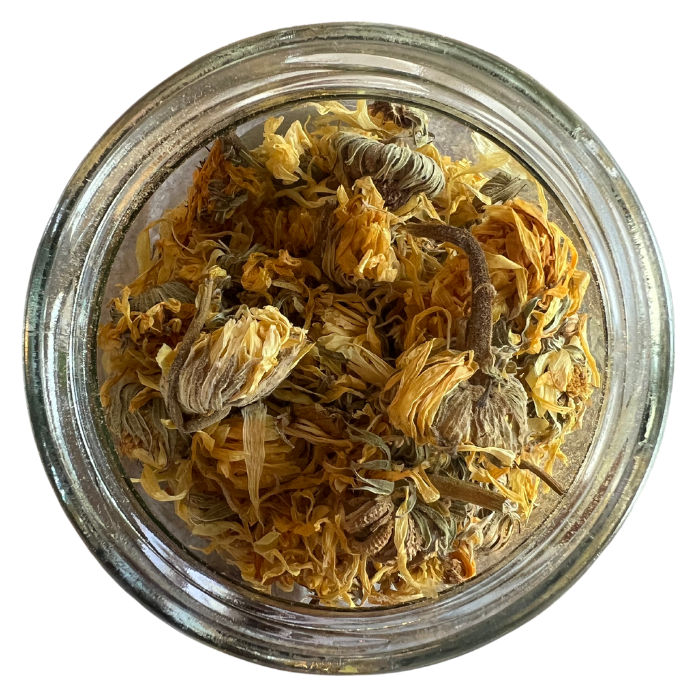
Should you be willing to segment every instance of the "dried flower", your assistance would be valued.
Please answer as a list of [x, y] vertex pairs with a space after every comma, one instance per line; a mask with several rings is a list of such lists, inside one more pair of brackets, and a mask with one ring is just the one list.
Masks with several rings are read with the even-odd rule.
[[371, 116], [381, 119], [382, 123], [389, 121], [410, 132], [412, 138], [417, 148], [424, 146], [432, 140], [428, 130], [428, 117], [426, 113], [416, 108], [396, 103], [384, 101], [375, 101], [368, 106], [368, 111]]
[[423, 193], [429, 198], [438, 194], [446, 186], [442, 169], [430, 158], [405, 146], [389, 143], [385, 144], [368, 137], [350, 132], [338, 132], [333, 139], [333, 145], [336, 155], [335, 175], [347, 189], [351, 189], [354, 182], [366, 177], [371, 177], [389, 210], [397, 209], [407, 203], [413, 196]]
[[[161, 366], [171, 366], [162, 381], [165, 388], [176, 384], [175, 396], [181, 412], [193, 417], [182, 426], [185, 433], [200, 430], [223, 419], [235, 407], [242, 407], [266, 397], [285, 379], [300, 360], [312, 347], [304, 330], [294, 327], [275, 307], [267, 306], [260, 309], [241, 308], [224, 326], [211, 333], [203, 333], [189, 348], [183, 340], [183, 347], [170, 352], [167, 344], [160, 356]], [[175, 376], [173, 365], [180, 353], [187, 355]]]
[[370, 177], [355, 181], [351, 198], [343, 187], [338, 189], [338, 206], [335, 212], [335, 225], [324, 245], [323, 268], [327, 275], [344, 287], [349, 287], [361, 280], [373, 280], [379, 282], [393, 282], [398, 272], [398, 262], [391, 244], [392, 237], [391, 226], [396, 219], [384, 209], [384, 202]]
[[453, 449], [468, 444], [484, 447], [494, 447], [518, 454], [525, 444], [529, 433], [527, 418], [527, 407], [528, 397], [520, 381], [511, 376], [503, 380], [495, 381], [487, 387], [463, 382], [444, 398], [437, 413], [433, 427], [437, 444]]
[[[126, 377], [116, 384], [111, 394], [112, 398], [106, 412], [107, 421], [112, 432], [120, 436], [119, 449], [126, 456], [146, 462], [150, 465], [164, 467], [172, 460], [178, 448], [178, 434], [164, 427], [162, 421], [168, 418], [163, 400], [156, 396], [140, 383], [129, 383]], [[146, 404], [141, 404], [140, 397], [146, 400]]]
[[301, 173], [299, 169], [300, 157], [311, 144], [300, 123], [296, 120], [287, 131], [284, 137], [276, 133], [284, 119], [271, 117], [265, 122], [263, 142], [261, 146], [251, 152], [252, 156], [264, 164], [273, 176], [281, 181], [286, 185], [294, 183], [298, 180]]
[[147, 311], [157, 304], [166, 301], [170, 299], [174, 299], [182, 303], [193, 304], [197, 295], [190, 288], [179, 282], [168, 282], [148, 290], [137, 296], [129, 299], [131, 311], [142, 313]]

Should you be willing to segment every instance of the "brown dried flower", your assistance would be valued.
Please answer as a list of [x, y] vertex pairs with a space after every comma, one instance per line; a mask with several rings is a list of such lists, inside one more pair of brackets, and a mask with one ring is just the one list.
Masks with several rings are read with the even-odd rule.
[[405, 204], [415, 195], [423, 193], [428, 197], [433, 197], [440, 193], [445, 185], [444, 175], [439, 165], [432, 159], [407, 147], [391, 143], [384, 143], [359, 134], [343, 131], [334, 135], [333, 143], [337, 158], [335, 172], [337, 178], [348, 190], [352, 190], [352, 184], [357, 180], [369, 176], [382, 196], [388, 209], [395, 210]]
[[[313, 345], [307, 340], [305, 331], [294, 326], [273, 306], [250, 309], [243, 307], [222, 327], [211, 333], [203, 333], [192, 342], [186, 335], [180, 347], [172, 351], [166, 344], [159, 354], [159, 362], [163, 369], [162, 390], [176, 426], [185, 433], [195, 432], [221, 420], [235, 407], [245, 406], [271, 394]], [[211, 297], [209, 280], [203, 291], [200, 312], [193, 321], [190, 330], [207, 312], [207, 302]], [[186, 423], [182, 418], [183, 413], [192, 416]]]

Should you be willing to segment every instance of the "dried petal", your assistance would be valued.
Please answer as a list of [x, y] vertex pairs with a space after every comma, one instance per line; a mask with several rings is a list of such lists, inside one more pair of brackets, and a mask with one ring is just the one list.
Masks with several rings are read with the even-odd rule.
[[259, 515], [259, 506], [260, 502], [259, 493], [260, 480], [265, 461], [265, 439], [267, 410], [265, 404], [260, 402], [243, 407], [243, 444], [246, 454], [245, 460], [250, 498], [255, 512]]

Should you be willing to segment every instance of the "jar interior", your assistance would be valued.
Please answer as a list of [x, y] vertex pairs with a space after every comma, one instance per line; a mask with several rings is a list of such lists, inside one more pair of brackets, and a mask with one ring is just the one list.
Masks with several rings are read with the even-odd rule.
[[[605, 368], [607, 360], [603, 298], [585, 236], [568, 216], [552, 185], [539, 177], [537, 163], [530, 163], [511, 153], [539, 180], [544, 189], [549, 209], [549, 219], [558, 225], [573, 242], [579, 254], [578, 268], [590, 272], [591, 280], [581, 310], [590, 316], [589, 333], [590, 348], [601, 370], [603, 386], [594, 393], [580, 428], [568, 436], [563, 447], [568, 462], [556, 461], [554, 474], [567, 490], [577, 479], [586, 477], [583, 469], [588, 451], [594, 442], [607, 385]], [[148, 223], [160, 217], [164, 210], [175, 207], [185, 199], [194, 171], [207, 155], [207, 146], [203, 145], [196, 153], [186, 156], [177, 169], [157, 188], [132, 220], [109, 269], [102, 299], [100, 324], [108, 322], [111, 300], [120, 293], [121, 286], [126, 285], [138, 275], [134, 252], [137, 236]], [[207, 570], [236, 588], [249, 589], [250, 585], [242, 580], [235, 566], [228, 563], [219, 555], [202, 553], [208, 541], [193, 535], [175, 513], [172, 504], [153, 501], [130, 479], [139, 477], [141, 470], [138, 463], [118, 455], [114, 451], [123, 473], [124, 488], [132, 491], [159, 527], [167, 547], [182, 547]], [[477, 555], [477, 575], [460, 586], [475, 586], [508, 563], [526, 542], [536, 541], [541, 527], [557, 510], [566, 506], [566, 500], [541, 484], [537, 504], [530, 519], [504, 547], [496, 551], [480, 551]], [[416, 105], [430, 116], [430, 128], [439, 151], [456, 159], [466, 158], [473, 162], [479, 157], [471, 136], [476, 128], [450, 115], [422, 105]], [[254, 117], [243, 123], [221, 127], [220, 135], [233, 128], [247, 146], [256, 147], [262, 140], [264, 121], [271, 116], [285, 116], [285, 127], [297, 119], [303, 123], [314, 109], [307, 104], [292, 104]], [[303, 605], [310, 601], [307, 590], [298, 586], [288, 594], [273, 587], [269, 597]], [[531, 182], [519, 197], [531, 202], [537, 202], [536, 189]], [[98, 355], [94, 364], [97, 368], [99, 386], [106, 379], [98, 351]], [[506, 148], [495, 135], [487, 134], [488, 138], [501, 148]], [[342, 100], [349, 107], [355, 103], [350, 100]], [[104, 421], [104, 416], [98, 415], [95, 420]]]

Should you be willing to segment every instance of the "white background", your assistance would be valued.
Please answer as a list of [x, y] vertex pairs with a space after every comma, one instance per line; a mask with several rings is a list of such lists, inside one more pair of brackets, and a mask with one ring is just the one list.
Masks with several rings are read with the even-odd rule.
[[[598, 2], [484, 0], [480, 2], [381, 0], [350, 2], [259, 1], [121, 2], [8, 3], [2, 11], [2, 137], [0, 318], [2, 323], [0, 401], [3, 458], [0, 503], [2, 530], [2, 676], [4, 698], [180, 698], [274, 697], [456, 698], [700, 698], [697, 682], [699, 605], [698, 438], [697, 414], [700, 396], [698, 332], [700, 269], [698, 190], [698, 4], [693, 0]], [[37, 245], [54, 206], [77, 165], [109, 125], [138, 98], [181, 67], [218, 47], [267, 30], [313, 22], [351, 20], [404, 24], [443, 34], [490, 51], [532, 75], [577, 112], [608, 147], [639, 195], [655, 231], [671, 281], [677, 322], [676, 380], [664, 441], [646, 486], [622, 530], [580, 582], [541, 615], [509, 635], [473, 653], [429, 668], [383, 677], [310, 677], [266, 669], [216, 652], [176, 632], [141, 607], [102, 570], [64, 516], [40, 464], [24, 408], [20, 349], [23, 298]]]

